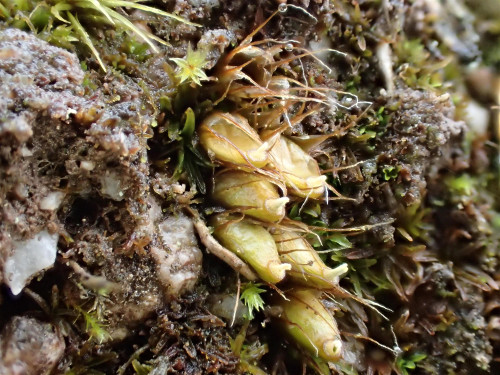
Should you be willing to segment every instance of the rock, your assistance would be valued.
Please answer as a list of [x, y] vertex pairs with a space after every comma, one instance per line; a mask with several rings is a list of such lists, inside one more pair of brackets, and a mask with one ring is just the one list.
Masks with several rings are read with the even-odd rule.
[[39, 375], [50, 374], [64, 354], [65, 348], [65, 343], [63, 338], [57, 333], [52, 325], [48, 323], [43, 323], [33, 318], [14, 316], [4, 328], [0, 336], [0, 373], [4, 375]]
[[116, 201], [123, 201], [124, 195], [122, 184], [120, 178], [115, 172], [109, 172], [101, 176], [100, 181], [101, 179], [101, 193], [106, 196]]
[[56, 191], [52, 191], [54, 192], [51, 192], [45, 197], [40, 201], [40, 209], [49, 211], [53, 211], [57, 210], [60, 206], [65, 196], [65, 192]]
[[157, 270], [159, 281], [164, 287], [166, 296], [178, 296], [192, 289], [198, 279], [201, 269], [202, 254], [197, 244], [192, 221], [184, 215], [181, 214], [169, 217], [158, 225], [160, 236], [164, 246], [164, 249], [157, 247], [152, 247], [151, 254], [157, 265]]
[[22, 241], [14, 241], [12, 251], [7, 257], [4, 264], [5, 283], [9, 286], [14, 295], [19, 294], [22, 290], [36, 274], [47, 268], [52, 266], [56, 258], [58, 237], [58, 234], [51, 234], [45, 230], [37, 234], [34, 238]]
[[80, 84], [85, 76], [75, 55], [58, 47], [51, 46], [47, 43], [40, 40], [35, 36], [16, 29], [8, 29], [0, 33], [0, 79], [3, 83], [0, 88], [1, 97], [0, 102], [0, 113], [5, 113], [6, 109], [23, 108], [29, 108], [35, 111], [46, 112], [53, 118], [64, 119], [82, 105], [83, 99], [75, 94], [79, 95], [83, 92]]

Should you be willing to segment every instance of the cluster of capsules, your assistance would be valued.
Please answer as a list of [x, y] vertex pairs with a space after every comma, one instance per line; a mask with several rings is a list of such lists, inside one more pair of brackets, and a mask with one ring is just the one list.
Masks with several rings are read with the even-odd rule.
[[[211, 197], [216, 203], [226, 208], [226, 212], [215, 214], [208, 221], [214, 229], [213, 235], [221, 245], [235, 254], [253, 269], [260, 279], [272, 285], [279, 283], [287, 288], [271, 302], [279, 313], [273, 319], [302, 347], [314, 355], [329, 361], [336, 361], [341, 357], [342, 344], [336, 322], [331, 313], [321, 302], [322, 292], [338, 288], [339, 277], [347, 271], [347, 265], [343, 264], [335, 268], [328, 267], [305, 237], [307, 230], [286, 217], [286, 205], [292, 200], [302, 202], [308, 199], [323, 199], [327, 191], [326, 176], [322, 175], [317, 161], [307, 152], [303, 138], [291, 136], [290, 128], [324, 104], [326, 94], [317, 87], [313, 90], [289, 75], [278, 75], [276, 68], [307, 54], [291, 43], [271, 40], [251, 42], [252, 34], [225, 57], [216, 69], [225, 100], [229, 100], [239, 110], [232, 112], [215, 111], [209, 114], [198, 127], [199, 142], [217, 166]], [[282, 57], [285, 50], [292, 56]]]

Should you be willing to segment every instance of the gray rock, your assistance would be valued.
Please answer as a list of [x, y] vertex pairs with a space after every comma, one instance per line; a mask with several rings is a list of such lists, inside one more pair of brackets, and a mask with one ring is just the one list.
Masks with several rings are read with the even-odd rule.
[[43, 323], [33, 318], [26, 317], [14, 316], [4, 328], [0, 336], [0, 373], [4, 375], [41, 375], [51, 373], [54, 368], [62, 357], [65, 350], [65, 343], [62, 337], [56, 332], [51, 324], [47, 323]]

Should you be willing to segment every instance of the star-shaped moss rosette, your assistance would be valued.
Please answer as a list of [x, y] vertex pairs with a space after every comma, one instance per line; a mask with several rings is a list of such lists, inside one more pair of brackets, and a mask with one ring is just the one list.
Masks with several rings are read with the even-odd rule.
[[176, 75], [179, 80], [179, 85], [180, 84], [186, 81], [191, 81], [196, 84], [201, 86], [201, 81], [205, 81], [210, 80], [206, 74], [203, 69], [207, 64], [206, 56], [206, 52], [201, 50], [193, 50], [189, 44], [185, 58], [169, 58], [178, 66], [178, 71]]

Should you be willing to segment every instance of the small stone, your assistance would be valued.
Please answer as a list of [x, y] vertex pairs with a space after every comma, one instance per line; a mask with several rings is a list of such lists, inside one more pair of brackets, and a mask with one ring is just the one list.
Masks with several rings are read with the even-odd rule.
[[65, 196], [65, 192], [55, 191], [50, 193], [40, 201], [40, 206], [39, 204], [40, 209], [50, 211], [54, 211], [58, 209], [62, 202]]
[[63, 338], [56, 333], [57, 332], [51, 324], [47, 323], [43, 323], [33, 318], [14, 316], [7, 324], [4, 328], [0, 336], [0, 373], [7, 375], [44, 375], [52, 373], [54, 368], [63, 356], [65, 349], [65, 343]]
[[5, 282], [9, 287], [14, 295], [18, 295], [34, 276], [45, 269], [51, 267], [55, 262], [57, 251], [58, 234], [51, 234], [46, 231], [41, 231], [33, 238], [26, 240], [13, 242], [13, 249], [5, 261], [4, 268]]

